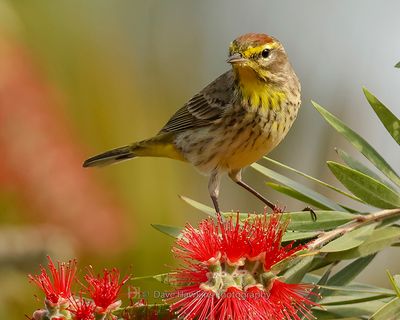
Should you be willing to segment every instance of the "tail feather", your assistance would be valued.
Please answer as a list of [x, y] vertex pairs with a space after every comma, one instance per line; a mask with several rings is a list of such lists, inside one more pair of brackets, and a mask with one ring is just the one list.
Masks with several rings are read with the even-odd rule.
[[184, 157], [176, 148], [171, 139], [171, 135], [159, 135], [151, 139], [145, 140], [126, 146], [110, 150], [98, 155], [92, 157], [83, 162], [83, 167], [104, 166], [130, 159], [139, 156], [162, 157], [185, 161]]

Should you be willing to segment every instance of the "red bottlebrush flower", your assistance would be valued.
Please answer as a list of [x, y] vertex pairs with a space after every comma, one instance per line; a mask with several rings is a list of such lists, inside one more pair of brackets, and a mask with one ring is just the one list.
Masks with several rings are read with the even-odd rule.
[[199, 284], [187, 286], [180, 289], [174, 292], [171, 299], [179, 299], [178, 301], [171, 305], [171, 311], [176, 313], [184, 319], [191, 319], [198, 318], [198, 320], [212, 319], [216, 318], [213, 311], [218, 300], [213, 292], [200, 289]]
[[293, 247], [294, 242], [282, 247], [281, 242], [283, 237], [287, 229], [288, 223], [288, 219], [284, 222], [281, 221], [281, 214], [277, 213], [274, 213], [267, 219], [266, 215], [256, 218], [253, 225], [251, 227], [254, 232], [249, 244], [253, 251], [253, 255], [257, 244], [259, 245], [259, 251], [264, 255], [263, 259], [264, 266], [264, 270], [269, 271], [272, 266], [278, 262], [283, 260], [291, 256], [298, 251], [304, 249], [306, 246], [298, 246], [294, 248]]
[[87, 292], [93, 300], [99, 312], [107, 312], [112, 310], [120, 306], [120, 301], [117, 300], [121, 287], [127, 282], [130, 277], [129, 275], [125, 277], [120, 281], [120, 272], [115, 268], [110, 271], [105, 269], [103, 272], [103, 276], [99, 275], [95, 276], [91, 270], [84, 277], [88, 284], [89, 285], [85, 288]]
[[57, 268], [55, 266], [53, 262], [50, 257], [46, 257], [48, 258], [48, 268], [51, 275], [51, 279], [46, 270], [42, 265], [41, 268], [41, 273], [38, 275], [28, 275], [29, 279], [38, 285], [44, 292], [47, 300], [53, 304], [56, 304], [66, 302], [71, 296], [71, 286], [76, 274], [76, 260], [72, 260], [67, 263], [59, 262]]
[[[243, 224], [239, 225], [239, 214], [223, 222], [220, 216], [217, 224], [210, 220], [203, 221], [200, 225], [201, 231], [191, 227], [184, 230], [182, 238], [177, 241], [178, 248], [173, 249], [183, 261], [184, 267], [178, 270], [175, 274], [173, 283], [178, 287], [166, 301], [172, 302], [171, 309], [181, 318], [186, 320], [193, 319], [236, 319], [277, 320], [300, 319], [298, 315], [311, 319], [310, 308], [316, 304], [306, 298], [312, 286], [301, 284], [286, 284], [275, 275], [270, 272], [272, 266], [291, 256], [299, 250], [306, 247], [302, 246], [293, 247], [293, 243], [282, 247], [281, 241], [289, 223], [281, 221], [281, 214], [275, 213], [269, 216], [265, 214]], [[213, 263], [206, 263], [209, 256], [214, 257]], [[201, 250], [196, 243], [202, 243]], [[193, 243], [188, 239], [196, 239]]]
[[185, 228], [183, 235], [177, 242], [177, 244], [180, 248], [176, 247], [172, 250], [177, 256], [183, 259], [191, 259], [206, 263], [207, 264], [212, 264], [220, 258], [221, 242], [218, 236], [218, 227], [211, 218], [200, 222], [198, 229], [196, 229], [189, 224]]
[[239, 214], [237, 214], [235, 224], [232, 217], [225, 222], [222, 222], [220, 215], [218, 221], [221, 231], [222, 245], [224, 256], [231, 265], [236, 263], [241, 264], [242, 260], [244, 259], [249, 247], [246, 242], [249, 237], [249, 226], [247, 222], [242, 226], [240, 226], [239, 219]]
[[[309, 292], [312, 287], [311, 285], [303, 284], [288, 284], [283, 282], [279, 280], [275, 280], [270, 291], [269, 305], [274, 308], [276, 314], [275, 317], [277, 319], [292, 319], [299, 320], [303, 317], [307, 319], [315, 319], [312, 315], [309, 310], [309, 306], [316, 306], [317, 304], [313, 303], [305, 296], [304, 292]], [[299, 318], [298, 314], [303, 315]]]
[[[210, 319], [236, 319], [240, 320], [257, 319], [264, 319], [259, 311], [251, 305], [246, 297], [246, 293], [235, 287], [229, 287], [221, 297], [217, 297], [213, 291], [211, 290], [202, 289], [200, 285], [194, 285], [192, 286], [188, 286], [179, 290], [174, 293], [175, 298], [180, 298], [180, 300], [171, 305], [171, 311], [176, 311], [179, 316], [186, 320], [189, 319], [205, 320]], [[171, 299], [175, 299], [173, 295]]]
[[94, 320], [95, 318], [95, 314], [94, 316], [96, 306], [94, 305], [92, 301], [89, 301], [81, 297], [78, 299], [72, 299], [70, 300], [71, 304], [69, 308], [67, 310], [71, 312], [74, 320]]

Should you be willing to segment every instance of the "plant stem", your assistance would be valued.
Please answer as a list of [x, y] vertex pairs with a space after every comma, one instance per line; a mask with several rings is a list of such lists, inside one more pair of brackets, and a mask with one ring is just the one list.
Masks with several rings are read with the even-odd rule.
[[323, 232], [314, 240], [308, 245], [308, 248], [312, 250], [317, 250], [331, 241], [349, 232], [371, 223], [381, 221], [398, 216], [400, 216], [400, 207], [395, 209], [389, 209], [380, 211], [366, 215], [359, 215], [351, 221], [331, 231]]

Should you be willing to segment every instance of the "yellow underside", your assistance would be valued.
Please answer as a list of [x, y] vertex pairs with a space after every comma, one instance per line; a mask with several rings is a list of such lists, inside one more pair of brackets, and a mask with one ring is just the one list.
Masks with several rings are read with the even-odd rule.
[[171, 135], [160, 135], [148, 140], [138, 143], [136, 148], [134, 150], [134, 154], [137, 156], [162, 157], [164, 157], [182, 161], [187, 161], [182, 154], [175, 146], [170, 139], [174, 137]]
[[[255, 143], [250, 146], [244, 147], [247, 141], [247, 140], [240, 141], [240, 137], [238, 137], [238, 146], [227, 152], [221, 152], [221, 161], [220, 165], [228, 170], [239, 169], [243, 168], [255, 162], [275, 148], [280, 141], [279, 137], [282, 137], [284, 134], [281, 129], [284, 126], [279, 126], [276, 121], [271, 127], [271, 131], [270, 138], [262, 137], [262, 136], [257, 139]], [[245, 132], [242, 137], [248, 136]]]

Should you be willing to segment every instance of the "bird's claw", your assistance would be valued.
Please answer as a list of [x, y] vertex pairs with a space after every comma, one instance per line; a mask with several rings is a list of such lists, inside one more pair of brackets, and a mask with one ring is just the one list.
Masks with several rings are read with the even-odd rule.
[[307, 206], [301, 211], [309, 211], [312, 219], [312, 221], [315, 221], [313, 222], [317, 221], [317, 215], [313, 209], [311, 207]]

